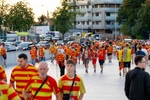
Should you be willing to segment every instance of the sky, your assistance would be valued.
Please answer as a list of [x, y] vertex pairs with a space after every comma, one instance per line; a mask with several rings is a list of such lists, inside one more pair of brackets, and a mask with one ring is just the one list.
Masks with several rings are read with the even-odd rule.
[[[30, 7], [33, 8], [33, 11], [35, 15], [36, 19], [34, 20], [37, 20], [37, 17], [41, 16], [43, 13], [46, 17], [47, 15], [47, 9], [49, 13], [54, 11], [56, 8], [57, 7], [60, 5], [60, 0], [25, 0], [30, 3]], [[21, 1], [23, 0], [7, 0], [12, 4], [13, 4], [17, 2]]]

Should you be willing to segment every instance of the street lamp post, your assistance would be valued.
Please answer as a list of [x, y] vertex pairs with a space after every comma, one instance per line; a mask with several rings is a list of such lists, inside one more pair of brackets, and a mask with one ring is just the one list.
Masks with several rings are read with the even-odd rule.
[[116, 0], [115, 1], [115, 32], [114, 36], [115, 34], [115, 40], [116, 38], [116, 16], [117, 18], [116, 11]]
[[49, 16], [48, 7], [45, 5], [41, 5], [44, 6], [45, 6], [47, 10], [47, 18], [49, 18]]
[[6, 39], [4, 37], [4, 13], [3, 15], [4, 7], [4, 1], [2, 1], [2, 39]]
[[4, 37], [4, 17], [2, 20], [2, 39], [6, 39]]

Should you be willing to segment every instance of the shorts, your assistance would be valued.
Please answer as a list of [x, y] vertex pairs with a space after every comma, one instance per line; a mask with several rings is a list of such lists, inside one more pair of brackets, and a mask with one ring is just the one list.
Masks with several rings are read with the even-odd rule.
[[96, 63], [96, 59], [92, 59], [92, 64], [95, 65]]
[[4, 58], [2, 59], [6, 60], [7, 59], [7, 55], [5, 54], [1, 56]]
[[85, 58], [85, 64], [89, 64], [89, 58]]
[[113, 54], [111, 53], [107, 53], [107, 56], [111, 56]]
[[50, 54], [50, 57], [53, 58], [56, 56], [54, 54]]
[[105, 61], [103, 60], [99, 60], [99, 64], [102, 65], [103, 65]]
[[130, 68], [131, 66], [131, 61], [129, 62], [123, 62], [124, 64], [124, 68]]

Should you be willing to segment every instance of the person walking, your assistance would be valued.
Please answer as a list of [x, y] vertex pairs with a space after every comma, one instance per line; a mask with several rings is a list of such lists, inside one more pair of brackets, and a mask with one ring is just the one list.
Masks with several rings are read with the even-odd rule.
[[113, 47], [112, 43], [110, 43], [107, 48], [107, 52], [108, 60], [109, 63], [112, 63], [112, 57], [113, 51]]
[[[116, 56], [117, 54], [117, 58], [119, 65], [119, 76], [121, 76], [122, 75], [121, 71], [124, 67], [123, 60], [123, 54], [122, 56], [123, 50], [123, 46], [121, 46], [120, 50], [117, 50], [116, 54], [117, 52]], [[124, 69], [123, 71], [123, 75], [124, 77]]]
[[4, 67], [8, 67], [6, 65], [7, 54], [7, 50], [5, 48], [5, 43], [2, 43], [2, 46], [0, 52], [1, 50], [1, 54], [4, 60]]
[[128, 72], [127, 73], [125, 79], [125, 85], [124, 89], [126, 97], [130, 100], [150, 100], [150, 75], [142, 69], [145, 69], [146, 67], [146, 60], [144, 56], [142, 55], [137, 55], [134, 60], [136, 67], [132, 70]]
[[65, 100], [66, 94], [68, 99], [69, 100], [82, 100], [85, 92], [86, 92], [84, 84], [82, 79], [79, 75], [75, 74], [75, 71], [74, 71], [76, 67], [76, 63], [72, 60], [70, 59], [66, 61], [66, 67], [67, 73], [59, 78], [58, 82], [58, 86], [60, 90], [61, 96], [62, 94], [62, 99]]
[[85, 68], [85, 72], [88, 73], [89, 64], [90, 56], [91, 56], [89, 47], [87, 46], [86, 46], [83, 52], [82, 56]]
[[16, 92], [12, 86], [3, 81], [0, 81], [0, 100], [21, 100], [19, 96], [18, 96]]
[[106, 59], [106, 54], [105, 50], [103, 46], [99, 46], [98, 55], [99, 62], [101, 70], [100, 73], [103, 73], [103, 66]]
[[36, 61], [37, 57], [37, 51], [35, 47], [36, 46], [32, 46], [30, 52], [31, 63], [35, 66]]
[[18, 65], [14, 67], [11, 73], [10, 80], [10, 84], [14, 89], [15, 87], [17, 94], [22, 98], [20, 99], [24, 100], [23, 96], [22, 95], [22, 91], [25, 86], [27, 82], [30, 78], [32, 76], [38, 73], [37, 68], [31, 64], [28, 63], [28, 58], [26, 54], [22, 53], [18, 55]]
[[[62, 100], [59, 98], [61, 98], [59, 89], [56, 82], [54, 78], [48, 75], [47, 76], [48, 69], [49, 71], [48, 64], [45, 62], [43, 61], [39, 63], [38, 68], [38, 72], [40, 72], [29, 79], [31, 80], [29, 80], [24, 88], [22, 94], [23, 92], [23, 96], [25, 99], [30, 98], [32, 100], [52, 100], [52, 93], [53, 91], [56, 97], [56, 100]], [[31, 90], [31, 94], [27, 93]], [[43, 84], [42, 87], [41, 84], [42, 84]], [[41, 87], [40, 89], [40, 85]]]
[[125, 76], [127, 72], [130, 71], [131, 65], [131, 61], [133, 65], [133, 53], [130, 48], [129, 44], [126, 44], [126, 45], [123, 50], [123, 56], [124, 70], [124, 74]]
[[65, 55], [62, 53], [60, 49], [59, 49], [56, 55], [56, 64], [57, 62], [56, 66], [58, 63], [60, 70], [60, 76], [64, 75], [65, 73], [65, 63], [64, 65], [65, 61]]
[[7, 82], [7, 77], [4, 69], [0, 64], [0, 81], [4, 81]]
[[91, 54], [92, 62], [94, 70], [94, 73], [96, 73], [96, 68], [97, 56], [97, 52], [94, 48]]

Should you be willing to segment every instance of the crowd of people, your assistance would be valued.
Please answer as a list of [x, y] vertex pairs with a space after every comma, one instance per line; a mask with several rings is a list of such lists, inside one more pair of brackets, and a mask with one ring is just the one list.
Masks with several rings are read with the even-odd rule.
[[[45, 48], [41, 45], [38, 49], [34, 44], [29, 52], [32, 64], [29, 64], [27, 54], [21, 53], [18, 57], [18, 65], [14, 67], [11, 73], [10, 80], [10, 85], [6, 84], [7, 80], [7, 77], [3, 68], [4, 67], [0, 67], [0, 81], [6, 88], [0, 88], [1, 92], [2, 90], [7, 89], [11, 91], [9, 95], [8, 94], [0, 96], [0, 100], [15, 100], [52, 100], [52, 91], [55, 95], [57, 100], [67, 100], [64, 98], [70, 98], [70, 100], [82, 100], [83, 96], [86, 91], [83, 80], [80, 76], [76, 74], [76, 69], [77, 63], [82, 64], [85, 68], [85, 73], [88, 73], [89, 63], [91, 60], [93, 67], [93, 72], [95, 73], [97, 72], [96, 67], [98, 61], [100, 69], [99, 73], [103, 73], [104, 69], [104, 63], [112, 63], [112, 55], [116, 56], [118, 63], [119, 75], [125, 77], [125, 93], [129, 100], [150, 100], [150, 76], [145, 70], [146, 65], [150, 65], [149, 61], [150, 59], [150, 45], [145, 42], [138, 41], [134, 40], [128, 43], [124, 41], [110, 41], [108, 40], [103, 42], [93, 42], [85, 41], [83, 45], [77, 42], [74, 42], [70, 44], [64, 44], [60, 45], [50, 44], [49, 52], [50, 56], [49, 55], [52, 64], [55, 60], [60, 69], [60, 77], [58, 83], [51, 75], [50, 77], [47, 73], [49, 69], [48, 65], [45, 61]], [[131, 66], [134, 62], [137, 67], [131, 71]], [[142, 96], [135, 96], [138, 95], [137, 91], [142, 91]], [[39, 63], [37, 69], [35, 66], [36, 63]], [[141, 76], [139, 76], [138, 72], [139, 73], [144, 74]], [[146, 98], [144, 99], [135, 99], [137, 98]], [[2, 57], [3, 55], [2, 51], [1, 53]], [[65, 68], [66, 70], [68, 72], [65, 72]], [[6, 65], [6, 62], [3, 63]], [[9, 99], [2, 99], [7, 98]]]

